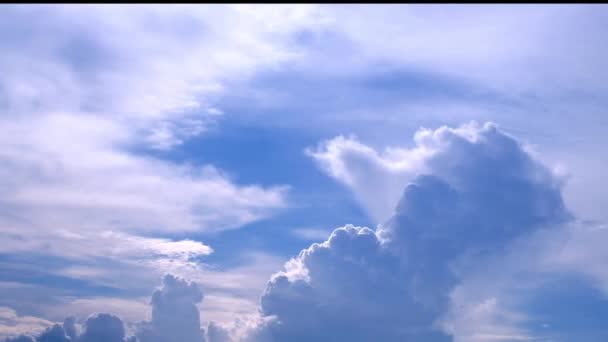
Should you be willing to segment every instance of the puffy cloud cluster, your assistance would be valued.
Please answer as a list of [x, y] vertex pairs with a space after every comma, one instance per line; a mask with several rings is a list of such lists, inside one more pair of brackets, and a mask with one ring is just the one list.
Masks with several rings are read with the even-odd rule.
[[78, 334], [75, 324], [74, 318], [68, 318], [64, 321], [63, 325], [55, 324], [41, 333], [36, 338], [26, 335], [22, 335], [12, 338], [5, 339], [5, 342], [135, 342], [134, 338], [126, 338], [126, 334], [124, 324], [120, 318], [111, 314], [101, 313], [90, 316], [84, 323], [82, 333]]
[[[560, 191], [561, 184], [551, 171], [533, 157], [517, 140], [502, 132], [493, 124], [478, 125], [473, 124], [454, 129], [443, 127], [434, 131], [422, 130], [416, 134], [416, 149], [402, 152], [401, 156], [414, 156], [416, 160], [383, 160], [368, 150], [360, 149], [354, 164], [384, 166], [392, 173], [396, 165], [419, 165], [408, 169], [412, 177], [402, 194], [392, 217], [375, 231], [365, 228], [348, 226], [335, 230], [327, 241], [312, 245], [287, 264], [285, 270], [273, 277], [261, 299], [261, 314], [271, 318], [257, 333], [272, 341], [329, 341], [338, 340], [361, 341], [447, 341], [452, 338], [443, 332], [438, 322], [449, 306], [451, 292], [459, 282], [457, 262], [462, 259], [498, 253], [518, 238], [552, 224], [567, 222], [571, 217], [565, 208]], [[343, 177], [343, 182], [355, 188], [366, 180], [349, 169], [350, 159], [330, 159], [350, 154], [340, 152], [330, 141], [327, 149], [314, 153], [334, 177]], [[351, 150], [357, 144], [345, 144], [343, 137], [334, 142]]]
[[[480, 297], [478, 302], [469, 302], [471, 289], [461, 287], [475, 279], [465, 279], [466, 264], [472, 260], [497, 260], [513, 246], [529, 237], [555, 231], [554, 227], [573, 221], [562, 200], [560, 179], [518, 141], [491, 124], [470, 124], [455, 129], [444, 127], [434, 130], [422, 130], [416, 133], [414, 150], [393, 151], [404, 158], [383, 165], [408, 165], [409, 179], [391, 218], [375, 230], [349, 225], [334, 230], [326, 241], [313, 244], [287, 263], [285, 269], [271, 278], [260, 300], [260, 320], [239, 331], [226, 329], [212, 322], [203, 330], [197, 306], [204, 298], [197, 285], [170, 275], [163, 277], [163, 287], [152, 295], [152, 317], [150, 321], [139, 323], [134, 336], [141, 342], [200, 341], [221, 342], [237, 340], [251, 342], [300, 341], [410, 341], [423, 342], [513, 340], [530, 339], [524, 330], [513, 329], [506, 324], [524, 321], [525, 317], [501, 307], [501, 300], [493, 296]], [[97, 315], [87, 321], [79, 338], [72, 332], [68, 340], [93, 341], [106, 328], [109, 335], [105, 341], [122, 341], [126, 337], [122, 323], [111, 316]], [[334, 164], [344, 167], [334, 177], [349, 177], [350, 161], [339, 157], [345, 155], [330, 141], [327, 146], [334, 149], [330, 155], [322, 148], [314, 153], [329, 171]], [[64, 327], [54, 326], [41, 335], [68, 338], [66, 323]], [[581, 256], [567, 252], [577, 248], [569, 246], [558, 262], [576, 264]], [[376, 161], [370, 161], [359, 155], [358, 164], [385, 162], [378, 153], [366, 153]], [[350, 177], [345, 183], [355, 190], [364, 177]], [[406, 156], [415, 156], [416, 162], [407, 161]]]
[[136, 323], [136, 328], [133, 336], [128, 336], [124, 322], [117, 316], [106, 313], [100, 313], [90, 316], [83, 324], [80, 330], [74, 317], [67, 317], [63, 324], [54, 324], [34, 337], [27, 335], [21, 335], [5, 339], [4, 342], [135, 342], [172, 342], [176, 341], [185, 342], [227, 342], [232, 341], [227, 331], [211, 320], [206, 330], [201, 328], [201, 321], [197, 304], [203, 300], [203, 294], [198, 285], [167, 273], [162, 280], [162, 287], [154, 292], [151, 299], [152, 311], [151, 320]]
[[313, 244], [288, 265], [286, 272], [275, 275], [261, 299], [262, 314], [275, 317], [262, 328], [267, 337], [261, 338], [276, 341], [333, 341], [337, 340], [360, 341], [396, 341], [400, 340], [443, 341], [448, 337], [431, 328], [437, 309], [423, 306], [408, 290], [407, 285], [411, 280], [397, 258], [390, 253], [372, 230], [349, 225], [335, 230], [327, 241], [320, 244]]

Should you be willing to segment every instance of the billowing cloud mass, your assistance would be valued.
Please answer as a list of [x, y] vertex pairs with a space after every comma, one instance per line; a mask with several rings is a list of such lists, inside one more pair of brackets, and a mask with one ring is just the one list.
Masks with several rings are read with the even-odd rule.
[[[556, 244], [539, 244], [532, 248], [538, 237], [555, 236], [569, 230], [575, 221], [563, 203], [561, 193], [562, 181], [519, 142], [490, 123], [479, 125], [474, 123], [455, 128], [442, 127], [435, 130], [421, 130], [415, 135], [416, 148], [399, 152], [405, 158], [398, 162], [404, 165], [409, 163], [405, 156], [416, 156], [415, 167], [410, 168], [411, 177], [404, 189], [391, 218], [375, 230], [349, 225], [334, 230], [326, 241], [313, 244], [287, 263], [284, 269], [272, 276], [260, 298], [259, 320], [231, 330], [211, 322], [203, 329], [197, 305], [204, 299], [198, 285], [170, 275], [163, 277], [163, 287], [152, 295], [152, 319], [138, 324], [136, 335], [141, 342], [196, 341], [251, 341], [255, 342], [292, 341], [397, 341], [436, 342], [453, 341], [474, 342], [528, 340], [540, 337], [521, 327], [528, 317], [503, 306], [498, 287], [486, 288], [476, 296], [469, 295], [476, 290], [475, 266], [502, 265], [500, 282], [507, 279], [514, 266], [531, 269], [545, 264], [544, 272], [552, 272], [546, 265], [570, 265], [570, 272], [589, 275], [572, 265], [581, 265], [591, 258], [574, 252], [578, 239], [567, 236], [565, 248], [555, 249]], [[99, 335], [104, 321], [117, 341], [124, 339], [124, 328], [109, 316], [98, 315], [88, 319], [79, 338]], [[339, 160], [342, 170], [332, 175], [349, 175], [349, 161]], [[54, 326], [44, 334], [52, 335], [65, 328]], [[606, 274], [587, 268], [599, 279]], [[558, 255], [557, 260], [547, 261], [547, 255]], [[529, 257], [526, 263], [513, 257]], [[588, 242], [589, 233], [578, 238]], [[312, 155], [324, 155], [320, 149]]]
[[[518, 141], [502, 132], [493, 124], [478, 125], [472, 124], [455, 129], [443, 127], [434, 131], [422, 130], [416, 134], [417, 146], [414, 151], [403, 151], [402, 156], [416, 156], [415, 161], [399, 160], [400, 165], [419, 164], [419, 169], [410, 168], [413, 176], [406, 187], [391, 219], [374, 231], [367, 228], [348, 226], [335, 230], [326, 242], [313, 245], [287, 264], [286, 269], [273, 277], [261, 299], [261, 314], [272, 318], [261, 330], [276, 341], [331, 341], [341, 339], [352, 341], [445, 341], [451, 339], [438, 324], [438, 320], [448, 308], [451, 290], [459, 283], [459, 275], [454, 268], [460, 259], [497, 254], [517, 238], [553, 224], [564, 223], [570, 219], [561, 197], [559, 180], [524, 149]], [[349, 167], [350, 160], [331, 160], [329, 156], [336, 150], [330, 143], [328, 150], [318, 152], [334, 177], [345, 177], [344, 182], [354, 186], [359, 185]], [[378, 161], [378, 156], [358, 147], [359, 154], [355, 166], [374, 164]], [[344, 146], [345, 140], [340, 137], [336, 142]], [[357, 145], [346, 144], [347, 148]]]

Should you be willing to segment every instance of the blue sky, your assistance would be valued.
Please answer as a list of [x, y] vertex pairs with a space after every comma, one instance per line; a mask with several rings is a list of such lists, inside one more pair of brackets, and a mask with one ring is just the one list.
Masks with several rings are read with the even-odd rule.
[[0, 10], [0, 188], [0, 338], [9, 341], [199, 341], [443, 341], [466, 342], [541, 340], [546, 341], [605, 341], [608, 282], [605, 251], [608, 196], [604, 174], [608, 165], [606, 100], [608, 8], [604, 5], [144, 5], [135, 6], [5, 5]]

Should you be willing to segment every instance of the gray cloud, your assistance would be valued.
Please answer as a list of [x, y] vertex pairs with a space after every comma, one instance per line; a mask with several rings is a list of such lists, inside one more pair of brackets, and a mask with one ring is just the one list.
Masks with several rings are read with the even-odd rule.
[[65, 334], [63, 326], [59, 325], [60, 324], [55, 324], [42, 333], [37, 339], [37, 342], [69, 342], [73, 340]]
[[84, 330], [77, 340], [79, 342], [125, 342], [125, 329], [122, 321], [119, 317], [109, 314], [101, 313], [92, 316], [88, 318], [84, 325]]

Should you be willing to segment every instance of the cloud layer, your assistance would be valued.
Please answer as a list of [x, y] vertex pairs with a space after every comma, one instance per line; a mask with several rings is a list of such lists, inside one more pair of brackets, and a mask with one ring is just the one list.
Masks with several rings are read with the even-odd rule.
[[[280, 65], [292, 55], [287, 36], [308, 18], [308, 8], [267, 8], [263, 17], [248, 15], [249, 9], [236, 6], [214, 6], [213, 10], [178, 5], [167, 9], [151, 6], [132, 8], [128, 6], [15, 6], [5, 7], [0, 14], [0, 128], [0, 185], [3, 195], [0, 201], [0, 249], [15, 260], [40, 258], [65, 261], [61, 267], [43, 267], [35, 271], [54, 277], [71, 277], [102, 286], [119, 282], [123, 273], [150, 279], [190, 260], [210, 253], [211, 249], [203, 243], [174, 237], [186, 233], [212, 233], [233, 229], [270, 216], [287, 206], [287, 185], [241, 184], [236, 176], [205, 162], [170, 157], [169, 153], [187, 139], [203, 134], [223, 116], [213, 103], [227, 83], [246, 80], [262, 68]], [[284, 33], [274, 32], [263, 24], [268, 14]], [[11, 272], [5, 280], [12, 281], [20, 276]]]
[[[455, 341], [472, 342], [529, 340], [549, 337], [526, 328], [530, 318], [513, 304], [533, 298], [540, 283], [550, 284], [552, 275], [567, 273], [603, 280], [606, 274], [589, 262], [594, 258], [604, 258], [596, 253], [578, 253], [592, 236], [603, 237], [605, 230], [582, 230], [563, 204], [561, 193], [562, 181], [517, 140], [490, 123], [482, 125], [472, 123], [458, 128], [441, 127], [435, 130], [421, 130], [415, 136], [415, 149], [399, 151], [403, 160], [392, 160], [397, 165], [419, 165], [408, 170], [411, 175], [391, 218], [375, 230], [349, 225], [334, 230], [326, 241], [313, 244], [287, 263], [284, 269], [272, 276], [261, 296], [258, 321], [236, 322], [230, 328], [211, 322], [203, 330], [198, 306], [204, 298], [198, 285], [170, 275], [163, 277], [163, 286], [152, 295], [152, 320], [136, 324], [134, 336], [141, 342], [166, 342], [174, 340], [198, 342], [237, 341], [267, 342], [272, 341], [427, 341], [432, 342]], [[110, 335], [105, 339], [124, 341], [126, 335], [122, 322], [113, 316], [100, 314], [87, 319], [77, 340], [95, 341], [102, 332]], [[351, 168], [360, 167], [362, 158], [352, 165], [349, 159], [321, 159], [329, 173], [336, 164], [344, 168], [333, 177], [349, 177]], [[39, 336], [67, 336], [66, 331], [77, 331], [67, 320], [63, 327], [53, 326]], [[528, 294], [512, 302], [522, 284], [529, 287]], [[321, 147], [312, 157], [328, 157]], [[487, 271], [496, 276], [496, 282], [488, 282]], [[349, 186], [356, 187], [359, 181], [345, 181]], [[417, 156], [414, 164], [406, 156]], [[374, 153], [366, 153], [371, 159], [378, 158]]]

